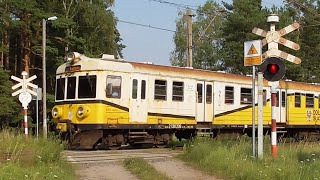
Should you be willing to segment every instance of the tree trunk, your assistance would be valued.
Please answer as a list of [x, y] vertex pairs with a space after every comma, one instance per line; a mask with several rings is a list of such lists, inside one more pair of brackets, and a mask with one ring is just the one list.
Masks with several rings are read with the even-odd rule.
[[24, 37], [23, 55], [24, 67], [24, 72], [25, 70], [28, 74], [29, 76], [30, 74], [30, 70], [29, 72], [30, 66], [30, 62], [31, 50], [30, 52], [31, 47], [31, 43], [29, 34], [25, 34], [27, 35]]
[[10, 49], [9, 44], [10, 46], [9, 36], [7, 31], [4, 31], [3, 41], [4, 51], [3, 55], [3, 59], [4, 63], [3, 61], [4, 69], [6, 70], [10, 70], [9, 54], [9, 47]]

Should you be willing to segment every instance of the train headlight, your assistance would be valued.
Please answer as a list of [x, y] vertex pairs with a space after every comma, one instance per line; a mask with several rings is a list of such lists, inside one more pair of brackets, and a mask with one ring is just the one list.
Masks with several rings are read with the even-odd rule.
[[78, 118], [82, 119], [88, 117], [88, 116], [90, 113], [90, 108], [86, 106], [80, 106], [77, 110], [77, 114]]
[[79, 107], [78, 110], [77, 114], [79, 115], [77, 116], [83, 116], [84, 113], [83, 108], [84, 107]]
[[52, 117], [56, 119], [61, 117], [62, 115], [62, 107], [56, 106], [52, 109]]
[[71, 52], [70, 54], [69, 52], [65, 58], [65, 61], [70, 62], [70, 64], [74, 64], [80, 60], [80, 58], [81, 54], [77, 52]]

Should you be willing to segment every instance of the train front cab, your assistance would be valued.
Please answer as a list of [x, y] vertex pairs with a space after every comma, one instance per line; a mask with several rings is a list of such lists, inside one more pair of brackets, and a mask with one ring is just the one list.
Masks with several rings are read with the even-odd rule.
[[[155, 79], [150, 80], [147, 76], [137, 75], [132, 77], [125, 73], [111, 73], [107, 71], [91, 71], [89, 72], [75, 72], [71, 74], [65, 74], [57, 75], [56, 80], [56, 104], [52, 111], [57, 130], [71, 140], [73, 144], [81, 144], [81, 149], [89, 149], [97, 143], [97, 139], [102, 139], [103, 143], [108, 144], [108, 147], [117, 147], [124, 143], [136, 142], [140, 140], [143, 142], [149, 141], [153, 143], [155, 140], [157, 144], [166, 143], [171, 139], [171, 135], [176, 132], [183, 137], [190, 138], [194, 132], [196, 122], [194, 117], [184, 116], [180, 116], [176, 114], [180, 102], [174, 102], [177, 107], [171, 109], [172, 113], [163, 113], [168, 111], [168, 106], [171, 102], [161, 100], [156, 103], [151, 99], [155, 97], [160, 98], [164, 97], [161, 90], [163, 81]], [[170, 93], [177, 92], [173, 89], [183, 89], [182, 84], [177, 81], [167, 81], [172, 83]], [[179, 93], [170, 97], [179, 98]], [[183, 104], [190, 106], [185, 100]], [[158, 95], [150, 92], [160, 92]], [[170, 96], [166, 93], [166, 97]], [[212, 92], [212, 85], [210, 87]], [[194, 91], [192, 94], [194, 98]], [[161, 106], [163, 108], [161, 113]]]

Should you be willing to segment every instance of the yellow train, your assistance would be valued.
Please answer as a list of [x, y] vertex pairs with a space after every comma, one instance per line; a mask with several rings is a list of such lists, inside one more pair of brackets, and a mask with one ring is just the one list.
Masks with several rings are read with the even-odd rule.
[[[55, 104], [52, 113], [57, 130], [63, 134], [69, 141], [72, 148], [91, 149], [103, 144], [112, 149], [128, 143], [132, 145], [147, 143], [159, 146], [167, 144], [172, 138], [173, 134], [179, 139], [194, 137], [198, 131], [207, 130], [214, 136], [220, 133], [246, 133], [250, 135], [252, 131], [252, 82], [251, 77], [220, 72], [216, 72], [179, 67], [163, 66], [146, 63], [129, 62], [121, 59], [116, 59], [111, 55], [105, 55], [101, 58], [90, 58], [75, 52], [68, 55], [67, 62], [58, 67], [56, 74], [56, 83]], [[319, 137], [318, 133], [320, 121], [319, 103], [320, 85], [287, 81], [281, 81], [277, 97], [277, 123], [287, 135], [302, 138], [311, 136]], [[264, 94], [263, 123], [266, 131], [270, 129], [271, 119], [270, 89], [265, 80], [264, 85]]]

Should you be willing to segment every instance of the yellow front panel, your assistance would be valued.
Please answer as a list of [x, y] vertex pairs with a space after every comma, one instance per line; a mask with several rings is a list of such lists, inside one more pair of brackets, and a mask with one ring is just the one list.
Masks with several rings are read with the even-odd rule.
[[[66, 120], [71, 120], [73, 124], [196, 124], [196, 120], [181, 118], [168, 117], [154, 116], [148, 116], [147, 123], [135, 122], [129, 122], [129, 112], [125, 110], [119, 108], [104, 104], [100, 103], [93, 103], [89, 104], [76, 104], [58, 105], [55, 107], [61, 107], [62, 113], [61, 117], [59, 119], [63, 121]], [[91, 110], [87, 117], [81, 119], [77, 114], [78, 108], [85, 106]], [[57, 123], [60, 121], [55, 118], [55, 122]]]

